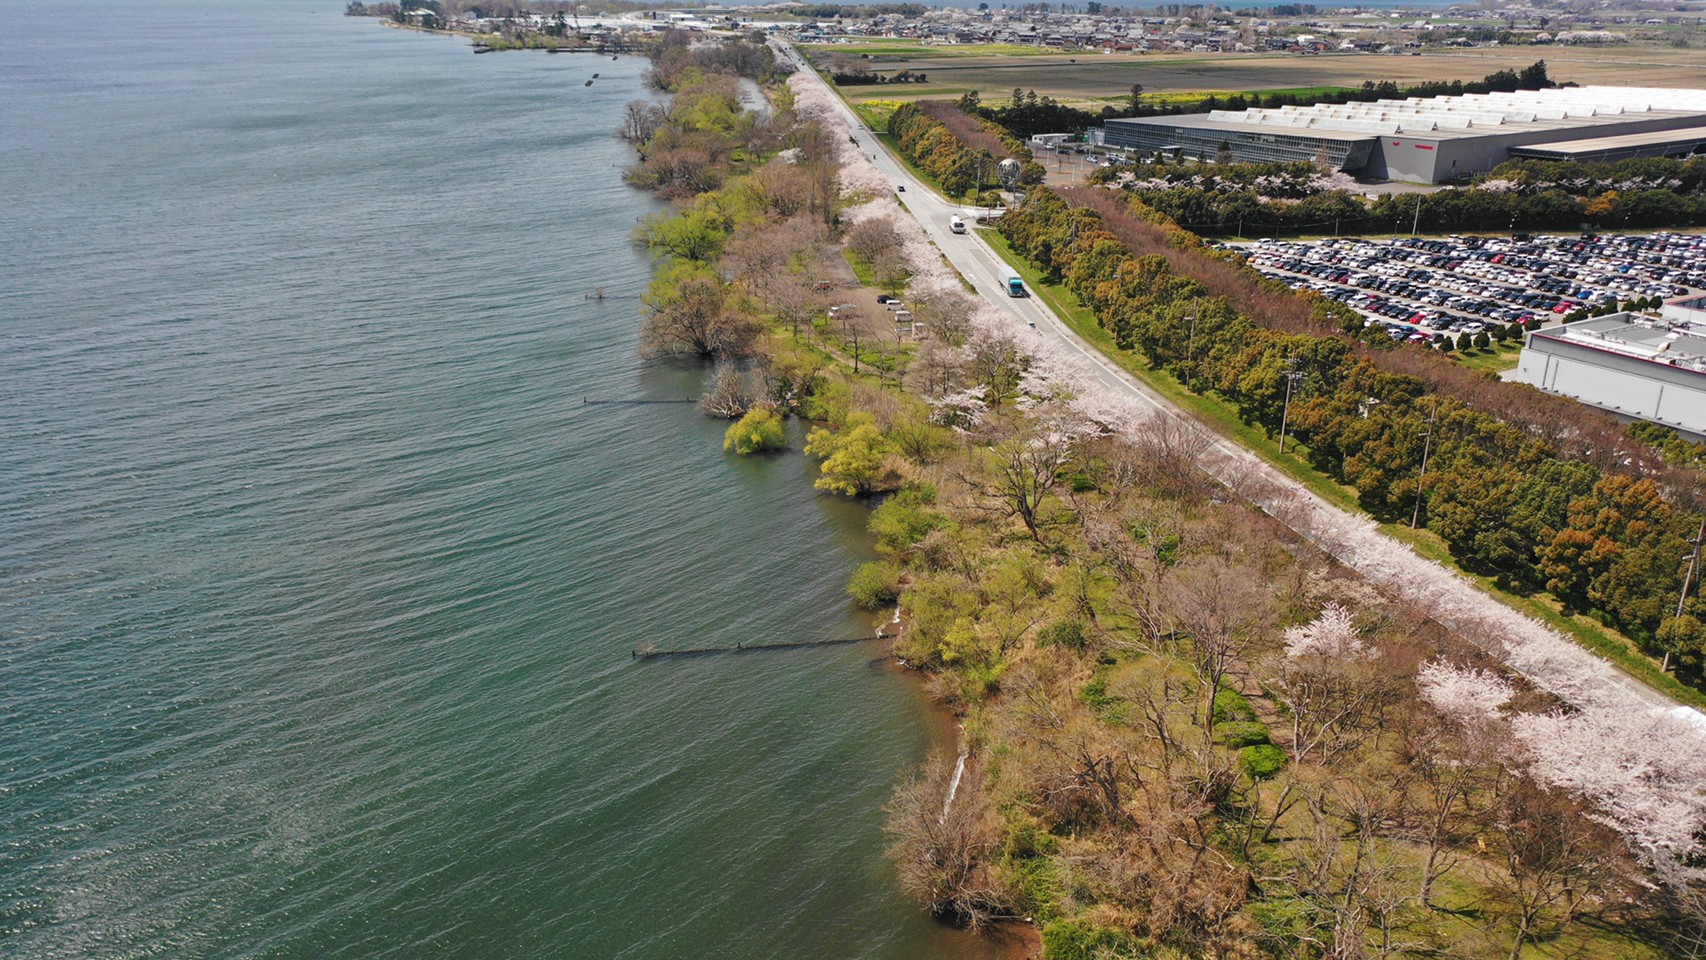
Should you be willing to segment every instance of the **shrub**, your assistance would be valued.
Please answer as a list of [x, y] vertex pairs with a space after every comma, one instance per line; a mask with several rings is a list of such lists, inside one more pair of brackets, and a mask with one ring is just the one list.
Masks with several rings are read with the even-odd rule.
[[872, 513], [867, 528], [877, 539], [877, 551], [884, 556], [896, 557], [906, 554], [932, 531], [948, 525], [949, 521], [945, 514], [930, 508], [936, 498], [936, 489], [928, 483], [909, 483], [896, 493], [882, 501]]
[[862, 565], [854, 571], [847, 589], [849, 596], [861, 607], [867, 609], [877, 609], [891, 605], [897, 600], [900, 592], [900, 570], [892, 564], [880, 561], [873, 561]]
[[1268, 728], [1259, 721], [1233, 721], [1216, 724], [1214, 728], [1214, 736], [1229, 748], [1242, 748], [1270, 744], [1271, 738]]
[[1079, 700], [1087, 705], [1104, 721], [1116, 724], [1124, 724], [1127, 719], [1127, 703], [1109, 694], [1107, 686], [1109, 677], [1109, 666], [1105, 663], [1096, 668], [1091, 680], [1078, 693]]
[[1027, 915], [1040, 920], [1060, 916], [1060, 901], [1064, 898], [1060, 876], [1053, 861], [1045, 857], [1039, 857], [1010, 860], [1003, 864], [1004, 872], [1015, 894], [1016, 904]]
[[1256, 720], [1255, 711], [1247, 699], [1237, 691], [1229, 688], [1223, 688], [1216, 694], [1213, 712], [1213, 719], [1216, 724], [1231, 722], [1247, 722]]
[[1041, 631], [1039, 638], [1044, 645], [1058, 645], [1077, 651], [1082, 651], [1088, 646], [1088, 639], [1084, 631], [1084, 624], [1076, 619], [1055, 622]]
[[1117, 958], [1138, 958], [1142, 956], [1140, 942], [1126, 931], [1096, 926], [1083, 921], [1063, 920], [1048, 924], [1042, 932], [1043, 956], [1048, 960], [1113, 960]]
[[1284, 752], [1272, 744], [1261, 744], [1244, 747], [1239, 752], [1239, 762], [1245, 773], [1253, 780], [1263, 780], [1271, 778], [1284, 766], [1286, 759]]
[[786, 440], [781, 417], [772, 409], [760, 407], [750, 411], [730, 427], [725, 434], [724, 448], [743, 456], [761, 452], [779, 450], [786, 447]]

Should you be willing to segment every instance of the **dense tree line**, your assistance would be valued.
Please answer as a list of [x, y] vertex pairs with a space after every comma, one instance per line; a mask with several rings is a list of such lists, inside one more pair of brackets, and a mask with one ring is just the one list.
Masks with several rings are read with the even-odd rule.
[[[1165, 158], [1141, 167], [1138, 180], [1127, 179], [1124, 187], [1183, 227], [1201, 233], [1230, 233], [1248, 230], [1269, 234], [1304, 231], [1322, 233], [1332, 230], [1364, 230], [1376, 220], [1348, 177], [1327, 173], [1312, 163], [1167, 164]], [[1117, 182], [1120, 178], [1117, 168], [1110, 167], [1097, 171], [1097, 182]]]
[[927, 74], [903, 69], [891, 74], [885, 74], [869, 71], [831, 72], [831, 78], [837, 86], [928, 83]]
[[1415, 198], [1388, 194], [1373, 204], [1370, 213], [1376, 223], [1415, 222], [1424, 230], [1497, 230], [1515, 228], [1572, 230], [1586, 224], [1605, 229], [1676, 227], [1706, 225], [1706, 157], [1682, 161], [1655, 157], [1604, 164], [1561, 163], [1552, 161], [1524, 160], [1505, 163], [1467, 188], [1449, 188]]
[[866, 5], [810, 4], [790, 8], [789, 13], [806, 19], [825, 20], [840, 18], [863, 19], [881, 16], [897, 16], [918, 19], [930, 9], [920, 4], [879, 3]]
[[1090, 112], [1066, 106], [1050, 96], [1039, 96], [1034, 90], [1026, 91], [1015, 88], [1005, 106], [984, 105], [978, 92], [972, 91], [962, 96], [957, 103], [961, 110], [981, 116], [998, 124], [1017, 137], [1025, 139], [1037, 134], [1052, 133], [1080, 134], [1089, 127], [1097, 124], [1100, 118]]
[[1137, 180], [1113, 167], [1097, 171], [1096, 182], [1117, 182], [1181, 225], [1197, 232], [1223, 234], [1237, 231], [1322, 233], [1338, 229], [1375, 231], [1415, 225], [1424, 230], [1573, 230], [1586, 223], [1605, 229], [1706, 225], [1706, 157], [1683, 160], [1649, 158], [1607, 163], [1584, 163], [1525, 160], [1509, 161], [1465, 188], [1447, 188], [1427, 194], [1388, 194], [1369, 204], [1340, 178], [1323, 174], [1310, 164], [1155, 164], [1142, 167]]
[[[1649, 652], [1674, 654], [1688, 679], [1699, 684], [1706, 648], [1705, 605], [1691, 595], [1674, 617], [1701, 515], [1674, 504], [1695, 480], [1691, 473], [1633, 469], [1654, 456], [1616, 441], [1615, 427], [1571, 404], [1567, 411], [1525, 387], [1483, 384], [1471, 375], [1446, 373], [1443, 359], [1404, 349], [1378, 354], [1335, 334], [1324, 306], [1280, 311], [1271, 302], [1287, 295], [1255, 280], [1244, 288], [1211, 289], [1212, 274], [1244, 269], [1204, 256], [1159, 243], [1155, 252], [1136, 253], [1095, 210], [1072, 206], [1054, 192], [1039, 189], [999, 227], [1017, 251], [1079, 296], [1121, 347], [1141, 353], [1151, 364], [1225, 398], [1245, 421], [1276, 435], [1282, 422], [1316, 469], [1356, 489], [1362, 506], [1383, 522], [1418, 522], [1439, 535], [1464, 567], [1524, 592], [1544, 591], [1637, 637]], [[1526, 405], [1526, 423], [1501, 419], [1486, 408], [1514, 414]]]
[[1015, 158], [1025, 164], [1023, 182], [1040, 182], [1046, 172], [1033, 159], [1027, 147], [998, 126], [960, 111], [953, 103], [938, 101], [902, 104], [889, 118], [888, 128], [903, 156], [934, 178], [945, 194], [961, 196], [995, 181], [996, 163], [1002, 159]]
[[745, 77], [760, 83], [768, 82], [781, 72], [771, 48], [766, 43], [743, 40], [726, 40], [710, 43], [700, 42], [690, 31], [668, 30], [658, 35], [657, 42], [647, 51], [652, 63], [647, 73], [647, 82], [659, 90], [671, 91], [691, 72]]
[[1706, 156], [1695, 156], [1682, 160], [1663, 158], [1635, 158], [1609, 162], [1546, 161], [1527, 159], [1513, 159], [1476, 178], [1475, 185], [1488, 189], [1527, 194], [1538, 194], [1556, 190], [1578, 197], [1593, 197], [1612, 189], [1625, 193], [1661, 189], [1687, 195], [1706, 193]]

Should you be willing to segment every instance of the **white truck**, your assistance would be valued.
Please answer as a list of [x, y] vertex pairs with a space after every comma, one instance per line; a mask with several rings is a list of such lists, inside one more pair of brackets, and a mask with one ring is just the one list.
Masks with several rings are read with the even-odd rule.
[[950, 224], [950, 229], [953, 234], [963, 234], [967, 233], [967, 227], [965, 221], [959, 216], [956, 215], [951, 217]]

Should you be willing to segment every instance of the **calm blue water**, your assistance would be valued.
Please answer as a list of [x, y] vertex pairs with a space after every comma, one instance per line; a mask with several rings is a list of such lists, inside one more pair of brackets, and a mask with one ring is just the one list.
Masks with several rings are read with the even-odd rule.
[[650, 267], [627, 233], [654, 204], [619, 183], [627, 152], [610, 136], [622, 104], [639, 95], [640, 61], [526, 54], [470, 55], [466, 42], [387, 30], [330, 2], [171, 0], [158, 3], [0, 2], [8, 43], [0, 61], [0, 957], [903, 958], [970, 954], [964, 940], [931, 925], [900, 900], [881, 854], [880, 803], [927, 746], [929, 720], [909, 682], [873, 664], [870, 645], [637, 664], [630, 647], [843, 636], [871, 628], [841, 595], [848, 570], [867, 555], [860, 508], [814, 495], [800, 455], [737, 463], [720, 452], [720, 427], [689, 406], [583, 406], [582, 398], [670, 398], [697, 393], [701, 372], [636, 359], [637, 301]]

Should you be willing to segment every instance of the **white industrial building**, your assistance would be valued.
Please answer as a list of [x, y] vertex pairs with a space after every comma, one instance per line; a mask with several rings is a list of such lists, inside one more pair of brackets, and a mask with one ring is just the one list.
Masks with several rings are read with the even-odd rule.
[[1666, 303], [1658, 317], [1620, 313], [1529, 333], [1513, 379], [1559, 395], [1571, 397], [1624, 418], [1642, 419], [1676, 429], [1693, 440], [1706, 439], [1706, 296]]
[[1706, 152], [1706, 90], [1592, 86], [1528, 91], [1283, 107], [1107, 121], [1105, 143], [1144, 152], [1160, 151], [1188, 158], [1214, 159], [1227, 148], [1235, 161], [1313, 161], [1324, 156], [1336, 169], [1370, 178], [1439, 183], [1486, 171], [1512, 158], [1612, 160], [1644, 156], [1684, 156]]

